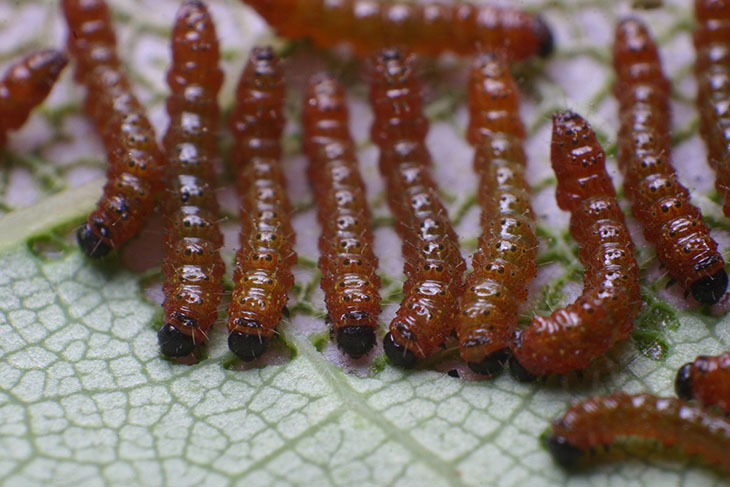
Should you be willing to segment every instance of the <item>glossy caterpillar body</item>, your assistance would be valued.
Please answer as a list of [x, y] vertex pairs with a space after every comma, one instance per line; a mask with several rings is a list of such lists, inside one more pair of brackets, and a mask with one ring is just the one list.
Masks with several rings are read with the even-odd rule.
[[688, 363], [681, 367], [677, 374], [675, 382], [675, 389], [678, 396], [683, 399], [688, 400], [694, 399], [706, 406], [714, 405], [730, 413], [730, 351], [717, 356], [698, 356], [694, 362]]
[[415, 364], [416, 360], [427, 356], [449, 336], [454, 328], [458, 297], [461, 292], [465, 263], [460, 253], [457, 237], [449, 221], [447, 213], [439, 198], [437, 188], [430, 174], [430, 155], [424, 141], [428, 128], [428, 123], [422, 112], [421, 88], [414, 74], [414, 58], [396, 49], [386, 49], [376, 56], [371, 67], [371, 89], [370, 96], [375, 116], [371, 132], [372, 139], [380, 148], [379, 167], [386, 181], [388, 201], [396, 222], [396, 229], [403, 239], [404, 271], [406, 278], [403, 290], [405, 296], [384, 340], [384, 350], [395, 364], [407, 367]]
[[619, 150], [618, 158], [619, 166], [624, 175], [624, 189], [633, 206], [633, 214], [641, 222], [647, 240], [656, 245], [657, 256], [672, 277], [678, 280], [700, 303], [715, 304], [725, 292], [728, 282], [723, 259], [717, 249], [717, 243], [711, 238], [709, 229], [703, 222], [700, 210], [690, 203], [689, 192], [679, 181], [670, 159], [671, 143], [670, 127], [671, 117], [669, 102], [670, 83], [663, 73], [657, 48], [644, 24], [636, 19], [625, 19], [617, 25], [613, 55], [617, 80], [614, 89], [620, 107], [619, 116], [621, 124], [618, 140]]
[[525, 130], [518, 113], [519, 103], [517, 86], [505, 63], [491, 55], [483, 55], [474, 62], [469, 80], [469, 101], [470, 119], [467, 136], [471, 144], [475, 146], [474, 167], [479, 177], [478, 196], [482, 212], [482, 229], [478, 249], [472, 259], [474, 270], [466, 279], [456, 324], [461, 356], [475, 372], [490, 375], [499, 371], [507, 360], [510, 338], [517, 325], [519, 305], [527, 298], [527, 286], [536, 274], [537, 243], [534, 216], [530, 203], [530, 191], [524, 175], [526, 158], [523, 148]]
[[553, 39], [550, 29], [541, 17], [512, 8], [458, 2], [446, 3], [439, 1], [423, 3], [394, 0], [243, 0], [250, 5], [283, 36], [291, 38], [310, 37], [319, 47], [330, 47], [341, 42], [349, 42], [360, 56], [370, 54], [380, 48], [397, 47], [425, 54], [435, 55], [445, 51], [468, 54], [484, 51], [503, 50], [509, 59], [520, 60], [535, 55], [546, 57], [553, 51]]
[[319, 265], [322, 274], [321, 285], [338, 346], [352, 358], [358, 358], [367, 353], [376, 343], [377, 317], [380, 312], [380, 280], [376, 273], [378, 260], [373, 251], [373, 237], [364, 184], [358, 169], [354, 143], [348, 128], [349, 119], [342, 86], [329, 74], [319, 74], [310, 80], [303, 111], [303, 145], [309, 160], [308, 174], [312, 186], [322, 231], [319, 241], [320, 254]]
[[709, 162], [716, 173], [715, 187], [724, 199], [723, 213], [730, 218], [730, 156], [727, 149], [730, 145], [730, 70], [730, 1], [726, 0], [695, 0], [695, 14], [697, 23], [694, 35], [694, 42], [696, 53], [694, 69], [697, 82], [697, 106], [700, 117], [700, 132], [706, 144]]
[[659, 398], [649, 394], [629, 395], [621, 391], [607, 396], [598, 396], [573, 404], [562, 418], [553, 423], [552, 432], [546, 443], [556, 462], [566, 467], [572, 466], [591, 449], [610, 444], [619, 436], [635, 436], [654, 439], [666, 446], [677, 445], [688, 454], [700, 454], [708, 461], [730, 471], [730, 419], [674, 398]]
[[218, 42], [213, 22], [204, 4], [197, 0], [187, 0], [178, 10], [172, 33], [172, 63], [166, 76], [171, 92], [166, 103], [170, 122], [163, 141], [168, 162], [166, 191], [163, 201], [165, 258], [162, 267], [164, 278], [164, 325], [157, 334], [162, 354], [175, 357], [191, 354], [195, 346], [207, 340], [208, 331], [215, 321], [223, 291], [221, 279], [225, 268], [219, 252], [223, 239], [218, 226], [219, 214], [215, 191], [215, 181], [213, 163], [216, 156], [216, 133], [219, 110], [216, 98], [224, 77], [218, 66], [219, 58]]
[[264, 353], [279, 321], [294, 279], [291, 269], [297, 260], [293, 247], [295, 239], [290, 220], [291, 209], [286, 192], [284, 176], [279, 162], [281, 154], [280, 140], [285, 122], [283, 112], [285, 89], [278, 60], [271, 48], [253, 48], [239, 82], [236, 95], [236, 105], [228, 123], [235, 137], [231, 160], [236, 174], [242, 226], [234, 276], [235, 285], [229, 309], [229, 348], [242, 360], [249, 361]]
[[7, 132], [21, 127], [30, 115], [31, 110], [42, 102], [50, 92], [55, 82], [68, 61], [66, 57], [62, 52], [52, 49], [47, 49], [34, 52], [15, 62], [6, 72], [0, 82], [0, 148], [5, 145]]
[[153, 210], [156, 196], [163, 186], [162, 154], [155, 139], [155, 133], [144, 112], [143, 107], [132, 92], [130, 82], [123, 70], [116, 52], [116, 39], [111, 23], [109, 10], [104, 0], [62, 0], [62, 8], [69, 26], [68, 47], [76, 62], [75, 78], [86, 87], [85, 111], [92, 118], [105, 146], [109, 164], [104, 192], [97, 205], [77, 234], [79, 245], [86, 255], [96, 258], [103, 257], [126, 242], [140, 231], [147, 215]]
[[638, 266], [633, 255], [633, 245], [621, 211], [616, 200], [614, 188], [605, 168], [605, 155], [588, 123], [577, 114], [567, 111], [553, 115], [553, 131], [551, 149], [551, 161], [558, 180], [556, 196], [559, 207], [571, 212], [570, 231], [579, 246], [579, 258], [585, 267], [583, 294], [573, 303], [555, 311], [549, 316], [537, 316], [527, 328], [515, 333], [511, 345], [513, 355], [510, 364], [513, 373], [518, 379], [527, 380], [535, 376], [565, 373], [586, 368], [592, 359], [603, 354], [618, 341], [627, 338], [633, 328], [633, 322], [641, 306]]

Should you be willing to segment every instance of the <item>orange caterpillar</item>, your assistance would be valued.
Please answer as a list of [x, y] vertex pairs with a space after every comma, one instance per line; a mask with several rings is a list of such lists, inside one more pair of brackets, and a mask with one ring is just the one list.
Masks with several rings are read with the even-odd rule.
[[321, 285], [338, 346], [352, 358], [358, 358], [369, 352], [376, 342], [377, 318], [380, 312], [380, 279], [375, 273], [378, 261], [373, 252], [373, 239], [364, 185], [358, 169], [354, 144], [348, 128], [348, 113], [342, 86], [329, 74], [319, 74], [310, 79], [303, 112], [303, 144], [310, 163], [308, 173], [313, 190], [322, 232], [319, 241], [320, 257], [319, 264], [322, 274]]
[[590, 450], [609, 445], [619, 436], [635, 436], [656, 440], [666, 446], [680, 446], [688, 455], [700, 454], [709, 462], [730, 471], [730, 419], [674, 398], [659, 398], [649, 394], [629, 395], [623, 392], [617, 392], [607, 396], [598, 396], [573, 404], [563, 417], [554, 422], [547, 443], [550, 452], [556, 462], [565, 467], [572, 467]]
[[293, 249], [295, 237], [290, 221], [291, 208], [286, 194], [285, 181], [279, 162], [281, 154], [280, 140], [285, 122], [283, 114], [284, 93], [285, 89], [278, 61], [272, 49], [267, 47], [253, 49], [239, 82], [236, 96], [237, 102], [230, 119], [230, 127], [235, 136], [232, 161], [237, 177], [241, 222], [240, 249], [237, 254], [234, 275], [235, 284], [229, 309], [229, 347], [241, 360], [250, 361], [264, 353], [279, 321], [294, 279], [291, 269], [298, 259]]
[[687, 400], [695, 399], [705, 406], [715, 405], [730, 413], [730, 351], [717, 356], [699, 356], [692, 362], [683, 365], [678, 371], [675, 382], [675, 391], [680, 398]]
[[380, 170], [386, 180], [389, 205], [396, 221], [396, 229], [403, 240], [402, 250], [405, 261], [404, 272], [407, 278], [403, 290], [405, 296], [384, 340], [384, 350], [393, 363], [406, 367], [414, 365], [417, 359], [426, 357], [450, 335], [454, 328], [457, 309], [457, 298], [461, 293], [465, 263], [460, 253], [457, 237], [449, 221], [447, 212], [440, 201], [437, 188], [430, 174], [430, 155], [424, 141], [429, 125], [423, 114], [420, 87], [414, 73], [414, 56], [405, 55], [396, 49], [386, 49], [376, 56], [371, 67], [370, 97], [375, 116], [371, 132], [372, 139], [380, 148]]
[[697, 82], [697, 106], [700, 117], [700, 132], [706, 144], [709, 163], [716, 172], [715, 188], [724, 198], [723, 213], [730, 218], [730, 158], [726, 149], [730, 144], [730, 132], [727, 128], [730, 123], [730, 61], [730, 0], [695, 0], [695, 13], [697, 24], [694, 34], [694, 41], [696, 56], [694, 69]]
[[167, 184], [162, 210], [165, 217], [164, 240], [165, 257], [162, 267], [164, 278], [164, 324], [157, 334], [161, 351], [165, 355], [174, 357], [185, 356], [192, 352], [195, 346], [207, 340], [208, 331], [215, 321], [223, 290], [221, 281], [225, 268], [219, 252], [223, 239], [218, 226], [219, 212], [216, 198], [213, 162], [216, 157], [216, 134], [219, 111], [216, 97], [223, 81], [223, 72], [218, 68], [219, 50], [214, 24], [204, 4], [198, 0], [188, 0], [179, 8], [172, 33], [172, 63], [166, 76], [171, 92], [166, 103], [170, 122], [163, 141], [168, 161]]
[[671, 141], [670, 129], [671, 117], [669, 102], [670, 83], [663, 73], [657, 48], [644, 24], [636, 19], [627, 19], [618, 23], [613, 51], [614, 65], [618, 78], [613, 90], [620, 104], [619, 116], [621, 125], [618, 139], [619, 145], [618, 163], [624, 177], [624, 188], [633, 205], [633, 214], [641, 222], [647, 240], [655, 244], [658, 258], [666, 267], [670, 275], [681, 282], [697, 301], [708, 304], [715, 304], [726, 291], [728, 281], [723, 258], [717, 250], [717, 243], [711, 238], [709, 229], [703, 222], [700, 210], [690, 203], [689, 191], [678, 180], [677, 174], [670, 161]]
[[491, 55], [483, 55], [474, 62], [469, 80], [469, 98], [470, 120], [467, 136], [470, 143], [475, 146], [474, 167], [479, 176], [478, 192], [483, 230], [477, 251], [472, 258], [474, 272], [467, 277], [456, 324], [461, 356], [475, 372], [491, 376], [500, 370], [508, 358], [510, 338], [517, 325], [519, 305], [527, 298], [527, 286], [536, 274], [537, 243], [534, 216], [530, 203], [530, 191], [524, 175], [526, 158], [523, 148], [525, 131], [518, 112], [518, 89], [505, 63]]
[[633, 322], [641, 307], [638, 266], [633, 255], [633, 245], [621, 211], [616, 200], [614, 188], [605, 168], [605, 155], [590, 126], [582, 117], [570, 111], [553, 115], [553, 131], [551, 149], [551, 160], [558, 182], [556, 196], [559, 208], [571, 211], [570, 231], [579, 246], [579, 258], [585, 267], [583, 294], [573, 303], [564, 308], [555, 310], [550, 316], [537, 316], [525, 330], [515, 332], [511, 345], [513, 355], [510, 366], [514, 376], [520, 380], [528, 380], [536, 376], [565, 373], [586, 368], [592, 359], [603, 354], [617, 342], [628, 337], [633, 328]]
[[9, 68], [0, 82], [0, 147], [4, 146], [8, 131], [18, 129], [24, 124], [33, 108], [38, 105], [47, 97], [59, 75], [67, 63], [67, 58], [62, 52], [52, 49], [47, 49], [34, 52], [22, 58]]
[[455, 1], [447, 4], [437, 1], [421, 3], [396, 0], [243, 0], [250, 5], [283, 36], [291, 38], [310, 37], [319, 47], [330, 47], [341, 42], [349, 42], [359, 55], [368, 55], [381, 48], [397, 46], [424, 54], [435, 55], [445, 51], [452, 51], [461, 54], [471, 54], [481, 51], [502, 50], [511, 60], [520, 60], [535, 55], [546, 57], [552, 52], [554, 43], [550, 28], [540, 16], [513, 9]]
[[154, 208], [155, 196], [162, 188], [163, 162], [153, 129], [145, 115], [143, 107], [132, 93], [131, 84], [123, 70], [116, 52], [116, 39], [111, 23], [109, 10], [104, 0], [61, 0], [62, 8], [69, 26], [68, 47], [76, 62], [75, 78], [86, 87], [85, 111], [93, 120], [106, 148], [109, 165], [104, 193], [77, 236], [80, 247], [89, 257], [100, 258], [122, 245], [140, 231], [146, 217]]

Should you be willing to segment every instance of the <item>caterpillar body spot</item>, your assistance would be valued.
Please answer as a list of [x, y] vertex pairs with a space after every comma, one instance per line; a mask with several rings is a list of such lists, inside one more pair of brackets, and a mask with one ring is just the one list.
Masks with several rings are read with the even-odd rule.
[[359, 55], [368, 55], [379, 49], [395, 46], [422, 54], [435, 55], [445, 51], [451, 51], [461, 54], [471, 54], [481, 51], [503, 50], [509, 59], [520, 60], [535, 55], [546, 57], [553, 51], [554, 42], [551, 30], [542, 17], [512, 8], [482, 5], [456, 1], [449, 3], [438, 1], [422, 3], [390, 0], [244, 0], [283, 36], [291, 38], [310, 37], [315, 44], [321, 47], [330, 47], [341, 42], [348, 42]]
[[613, 55], [617, 81], [613, 90], [619, 102], [620, 131], [618, 139], [619, 151], [618, 156], [619, 166], [624, 175], [624, 189], [633, 206], [633, 214], [641, 222], [647, 240], [656, 245], [657, 256], [672, 277], [679, 281], [700, 303], [715, 304], [726, 291], [728, 280], [724, 267], [724, 261], [717, 249], [717, 244], [710, 236], [709, 228], [703, 223], [700, 210], [690, 203], [689, 192], [678, 180], [677, 174], [670, 161], [671, 142], [670, 127], [671, 116], [669, 103], [670, 83], [663, 73], [657, 48], [644, 24], [639, 20], [631, 18], [621, 21], [617, 27]]
[[579, 246], [579, 258], [585, 268], [583, 293], [576, 301], [564, 308], [555, 310], [550, 316], [537, 316], [525, 330], [516, 331], [511, 342], [512, 356], [510, 364], [513, 374], [520, 380], [552, 374], [561, 374], [586, 368], [592, 359], [603, 354], [618, 341], [627, 338], [633, 327], [633, 322], [641, 306], [638, 266], [633, 255], [633, 246], [621, 211], [616, 200], [614, 188], [605, 168], [605, 155], [590, 126], [581, 116], [569, 111], [554, 114], [551, 153], [552, 165], [558, 179], [556, 197], [560, 207], [571, 212], [570, 231]]
[[730, 419], [675, 398], [661, 398], [648, 394], [629, 395], [623, 392], [618, 392], [605, 396], [598, 396], [573, 404], [563, 417], [554, 422], [547, 442], [549, 450], [556, 462], [565, 467], [572, 467], [590, 450], [613, 443], [617, 436], [637, 436], [642, 438], [653, 439], [666, 446], [677, 445], [689, 455], [700, 454], [709, 462], [730, 471], [730, 457], [727, 452], [730, 447]]
[[426, 357], [453, 332], [457, 306], [457, 298], [461, 292], [465, 263], [460, 253], [457, 237], [449, 221], [447, 213], [439, 198], [437, 188], [430, 174], [430, 155], [424, 141], [429, 125], [423, 114], [420, 86], [414, 74], [414, 57], [395, 49], [386, 49], [379, 53], [372, 62], [371, 71], [370, 97], [375, 117], [370, 136], [380, 149], [379, 168], [385, 179], [389, 205], [396, 221], [396, 228], [403, 241], [404, 271], [406, 278], [403, 290], [405, 296], [384, 340], [384, 350], [393, 363], [406, 367], [414, 365], [417, 359]]
[[207, 340], [209, 330], [217, 318], [218, 307], [223, 293], [222, 278], [225, 268], [219, 252], [223, 239], [218, 226], [219, 214], [215, 191], [213, 162], [216, 157], [216, 133], [219, 114], [217, 95], [222, 83], [223, 75], [219, 67], [219, 49], [214, 25], [205, 5], [197, 0], [188, 0], [182, 4], [177, 13], [172, 33], [172, 63], [166, 76], [171, 93], [166, 103], [170, 122], [163, 141], [167, 159], [167, 184], [162, 209], [165, 220], [163, 243], [166, 256], [162, 266], [164, 277], [164, 324], [158, 334], [161, 353], [173, 357], [186, 356], [192, 352], [195, 346]]
[[234, 288], [229, 309], [229, 349], [244, 361], [250, 361], [263, 354], [281, 318], [294, 277], [291, 270], [297, 259], [293, 249], [295, 237], [290, 220], [291, 208], [286, 192], [285, 181], [279, 161], [281, 154], [280, 140], [284, 126], [283, 108], [285, 89], [278, 59], [270, 47], [255, 47], [251, 53], [237, 86], [236, 103], [228, 124], [234, 135], [232, 162], [235, 171], [240, 205], [241, 233], [234, 274]]
[[318, 74], [310, 79], [303, 112], [303, 145], [309, 160], [308, 174], [313, 191], [322, 232], [319, 241], [320, 256], [319, 265], [322, 274], [321, 285], [338, 346], [352, 358], [358, 358], [369, 352], [376, 342], [377, 318], [380, 312], [380, 280], [376, 273], [378, 260], [373, 251], [373, 237], [364, 184], [357, 165], [355, 146], [349, 131], [349, 118], [343, 88], [330, 74]]
[[730, 143], [730, 132], [726, 128], [730, 122], [730, 48], [728, 41], [730, 37], [730, 0], [695, 0], [694, 6], [696, 19], [696, 25], [694, 35], [694, 44], [696, 53], [694, 71], [697, 82], [697, 95], [696, 102], [699, 114], [699, 129], [707, 149], [709, 163], [716, 173], [715, 187], [724, 199], [723, 213], [730, 218], [730, 158], [726, 150]]
[[153, 210], [156, 196], [163, 186], [162, 154], [157, 144], [154, 131], [145, 114], [143, 107], [132, 92], [131, 84], [122, 67], [116, 52], [116, 38], [112, 27], [109, 10], [104, 0], [62, 0], [61, 5], [69, 27], [68, 47], [76, 64], [75, 78], [86, 87], [84, 108], [103, 140], [109, 164], [104, 193], [76, 236], [82, 251], [89, 257], [98, 258], [121, 246], [140, 231], [147, 215]]
[[519, 103], [517, 86], [505, 63], [497, 57], [483, 54], [472, 66], [469, 83], [469, 103], [470, 119], [467, 137], [475, 148], [474, 167], [479, 177], [478, 196], [482, 212], [482, 229], [478, 249], [472, 259], [474, 270], [466, 279], [456, 324], [461, 356], [475, 372], [490, 375], [500, 371], [508, 356], [510, 338], [517, 325], [519, 305], [527, 296], [527, 286], [536, 274], [537, 241], [534, 216], [530, 203], [530, 190], [525, 178], [526, 157], [523, 148], [525, 130], [518, 113]]
[[61, 72], [69, 60], [62, 52], [52, 49], [46, 49], [31, 53], [14, 63], [6, 72], [0, 82], [0, 147], [4, 147], [8, 131], [20, 128], [28, 118], [32, 109], [38, 105], [47, 97]]
[[730, 351], [717, 356], [699, 356], [695, 360], [682, 366], [677, 373], [675, 381], [675, 391], [681, 399], [689, 400], [694, 399], [706, 406], [716, 406], [730, 413]]

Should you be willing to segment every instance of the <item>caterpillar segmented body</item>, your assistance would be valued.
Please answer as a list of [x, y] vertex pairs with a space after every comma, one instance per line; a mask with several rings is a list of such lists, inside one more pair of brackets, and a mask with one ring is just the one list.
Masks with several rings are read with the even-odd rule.
[[730, 45], [727, 41], [730, 37], [730, 0], [695, 0], [694, 6], [697, 23], [694, 34], [694, 43], [696, 54], [694, 69], [697, 85], [697, 107], [700, 118], [700, 132], [707, 148], [709, 165], [716, 171], [715, 187], [724, 199], [723, 213], [730, 218], [730, 157], [726, 148], [730, 146], [730, 89]]
[[510, 338], [517, 325], [519, 305], [527, 298], [527, 286], [536, 274], [537, 241], [534, 216], [530, 203], [530, 190], [525, 178], [526, 157], [523, 148], [525, 130], [518, 113], [519, 103], [517, 86], [505, 63], [493, 55], [483, 55], [474, 62], [469, 81], [469, 103], [470, 119], [467, 138], [475, 148], [474, 167], [479, 177], [478, 197], [482, 212], [481, 220], [483, 231], [480, 237], [478, 249], [472, 259], [474, 270], [466, 279], [456, 324], [461, 356], [475, 372], [491, 375], [499, 371], [507, 360]]
[[308, 36], [320, 47], [330, 47], [344, 41], [352, 45], [359, 55], [368, 55], [382, 48], [397, 47], [424, 54], [435, 55], [445, 51], [468, 54], [484, 51], [503, 50], [509, 59], [520, 60], [535, 55], [546, 57], [553, 51], [553, 38], [549, 27], [541, 17], [512, 8], [457, 2], [448, 3], [437, 1], [422, 3], [390, 0], [243, 0], [250, 5], [283, 36], [293, 38]]
[[155, 197], [163, 186], [162, 154], [155, 139], [155, 133], [144, 112], [143, 107], [132, 92], [130, 81], [124, 72], [116, 52], [116, 39], [111, 23], [109, 9], [104, 0], [62, 0], [62, 8], [69, 27], [68, 48], [76, 62], [75, 78], [85, 86], [86, 92], [84, 107], [87, 114], [95, 123], [96, 129], [103, 139], [109, 164], [104, 192], [97, 205], [77, 234], [79, 245], [87, 256], [97, 258], [104, 256], [136, 235], [141, 229], [146, 217], [154, 209]]
[[570, 231], [579, 246], [579, 258], [585, 268], [583, 293], [574, 303], [556, 310], [549, 316], [537, 316], [528, 327], [515, 333], [511, 345], [513, 357], [510, 362], [511, 371], [519, 380], [528, 380], [536, 376], [565, 373], [586, 368], [592, 359], [603, 354], [617, 342], [628, 337], [633, 328], [633, 322], [641, 307], [638, 266], [633, 255], [633, 245], [621, 211], [616, 200], [614, 188], [605, 168], [605, 155], [588, 123], [580, 116], [570, 111], [554, 114], [551, 153], [552, 165], [558, 180], [556, 196], [559, 207], [571, 212]]
[[281, 154], [280, 140], [284, 126], [283, 106], [285, 89], [278, 61], [271, 47], [253, 49], [239, 82], [236, 95], [236, 105], [228, 123], [234, 135], [234, 147], [232, 153], [232, 163], [236, 173], [242, 227], [240, 235], [240, 249], [237, 254], [234, 275], [235, 284], [229, 309], [229, 347], [241, 360], [250, 361], [264, 353], [280, 319], [287, 300], [287, 293], [295, 281], [291, 269], [298, 259], [293, 249], [295, 237], [290, 221], [291, 207], [287, 196], [284, 177], [279, 162]]
[[675, 398], [661, 398], [648, 394], [629, 395], [620, 391], [607, 396], [598, 396], [573, 404], [563, 417], [554, 422], [547, 443], [554, 460], [565, 467], [572, 466], [591, 449], [613, 443], [617, 436], [635, 436], [656, 440], [666, 446], [677, 445], [688, 454], [700, 454], [708, 461], [730, 471], [730, 419]]
[[223, 291], [221, 279], [225, 268], [219, 252], [223, 239], [218, 226], [219, 214], [215, 191], [213, 162], [216, 157], [216, 134], [219, 111], [217, 97], [224, 75], [218, 66], [219, 56], [218, 40], [213, 22], [204, 4], [197, 0], [187, 0], [178, 10], [172, 33], [172, 63], [166, 76], [171, 92], [166, 103], [170, 121], [164, 140], [167, 162], [167, 185], [162, 209], [165, 220], [163, 243], [166, 257], [162, 266], [164, 277], [164, 324], [157, 335], [163, 355], [178, 357], [190, 354], [195, 346], [207, 340], [209, 330], [215, 321]]
[[690, 203], [689, 191], [678, 181], [677, 174], [671, 163], [671, 139], [670, 130], [671, 116], [669, 103], [670, 83], [663, 73], [657, 48], [644, 24], [636, 18], [622, 20], [617, 26], [615, 44], [613, 50], [614, 65], [617, 76], [614, 92], [619, 102], [619, 117], [621, 123], [618, 140], [618, 158], [619, 166], [624, 175], [624, 189], [633, 206], [633, 214], [641, 223], [647, 240], [656, 245], [657, 258], [665, 265], [670, 275], [679, 281], [700, 302], [713, 305], [726, 292], [728, 281], [723, 258], [717, 250], [717, 244], [710, 236], [709, 228], [703, 223], [700, 210]]
[[14, 63], [6, 72], [0, 82], [0, 147], [4, 147], [8, 131], [20, 128], [28, 118], [32, 109], [38, 105], [47, 97], [68, 60], [62, 52], [52, 49], [46, 49], [31, 53]]
[[349, 118], [342, 87], [332, 76], [324, 73], [311, 77], [305, 100], [303, 115], [303, 144], [309, 159], [308, 175], [312, 186], [322, 232], [319, 241], [320, 256], [319, 265], [322, 274], [321, 285], [338, 346], [352, 358], [359, 358], [368, 352], [376, 343], [377, 318], [380, 312], [380, 280], [376, 273], [378, 260], [373, 251], [373, 237], [364, 184], [358, 169], [354, 143], [349, 132]]
[[717, 356], [699, 356], [695, 360], [682, 366], [677, 373], [675, 383], [675, 391], [680, 398], [687, 400], [695, 399], [705, 406], [714, 405], [730, 413], [730, 351]]
[[396, 49], [385, 49], [376, 56], [371, 67], [371, 86], [370, 96], [375, 118], [371, 131], [372, 140], [380, 147], [379, 167], [386, 181], [389, 205], [396, 221], [396, 229], [403, 240], [404, 271], [406, 278], [403, 290], [405, 296], [384, 340], [384, 348], [388, 356], [395, 364], [407, 367], [415, 364], [416, 360], [427, 356], [451, 334], [457, 310], [457, 298], [460, 294], [465, 263], [460, 253], [457, 237], [449, 221], [447, 212], [439, 198], [437, 188], [430, 174], [430, 155], [424, 141], [429, 125], [423, 114], [420, 86], [414, 74], [414, 56], [405, 55]]

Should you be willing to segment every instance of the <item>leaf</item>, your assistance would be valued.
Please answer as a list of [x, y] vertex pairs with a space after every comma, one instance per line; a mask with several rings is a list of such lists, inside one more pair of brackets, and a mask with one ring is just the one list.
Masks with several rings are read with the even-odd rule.
[[[327, 339], [322, 298], [315, 269], [317, 228], [298, 150], [296, 123], [292, 124], [286, 161], [291, 191], [297, 205], [298, 285], [290, 301], [291, 317], [280, 325], [281, 341], [271, 365], [243, 368], [226, 350], [223, 321], [215, 328], [205, 359], [193, 366], [170, 363], [158, 355], [155, 331], [160, 315], [154, 283], [160, 268], [131, 272], [124, 257], [94, 264], [80, 256], [68, 231], [93, 205], [102, 182], [103, 152], [79, 112], [80, 94], [67, 72], [44, 108], [10, 142], [0, 184], [0, 202], [7, 215], [0, 220], [0, 482], [4, 486], [170, 485], [313, 486], [342, 485], [544, 486], [561, 485], [730, 485], [721, 473], [679, 453], [644, 442], [624, 442], [587, 468], [569, 474], [555, 466], [538, 437], [572, 400], [619, 389], [671, 395], [675, 369], [699, 353], [714, 354], [730, 348], [730, 319], [687, 308], [678, 286], [670, 287], [636, 227], [647, 307], [637, 325], [637, 335], [594, 363], [581, 378], [574, 375], [540, 384], [518, 384], [505, 373], [492, 381], [476, 381], [456, 359], [453, 346], [423, 369], [407, 372], [386, 364], [381, 349], [363, 363], [347, 363]], [[547, 4], [531, 3], [553, 23], [561, 51], [540, 69], [524, 69], [524, 119], [534, 127], [529, 145], [531, 182], [537, 189], [533, 205], [540, 210], [543, 268], [524, 311], [549, 310], [572, 298], [577, 290], [574, 246], [565, 234], [565, 215], [556, 210], [548, 154], [548, 113], [568, 105], [586, 114], [611, 149], [615, 130], [615, 105], [610, 96], [609, 44], [615, 19], [611, 2], [557, 0]], [[427, 66], [424, 73], [431, 88], [432, 144], [436, 173], [469, 253], [479, 232], [469, 149], [463, 138], [465, 119], [461, 64], [447, 61]], [[692, 102], [689, 6], [677, 0], [656, 11], [642, 13], [662, 41], [664, 58], [677, 86], [675, 164], [712, 222], [723, 249], [730, 243], [727, 223], [711, 196], [711, 173], [704, 163]], [[177, 2], [167, 0], [145, 9], [130, 0], [113, 1], [123, 53], [159, 130], [164, 128], [166, 37]], [[398, 238], [393, 232], [367, 131], [371, 119], [355, 69], [329, 56], [329, 68], [342, 73], [352, 93], [353, 132], [363, 143], [360, 155], [378, 225], [376, 242], [388, 305], [381, 319], [385, 328], [400, 299], [401, 267]], [[0, 37], [10, 41], [0, 60], [6, 61], [30, 46], [62, 43], [65, 32], [54, 3], [28, 0], [0, 6], [13, 22], [0, 24]], [[237, 1], [211, 2], [224, 49], [227, 78], [221, 103], [230, 108], [233, 87], [250, 44], [267, 35], [261, 22]], [[299, 85], [323, 60], [305, 46], [294, 46], [290, 63], [291, 119], [298, 120]], [[230, 265], [236, 242], [233, 218], [226, 258]], [[158, 241], [132, 243], [154, 257]], [[236, 214], [229, 198], [224, 197], [228, 214]], [[443, 373], [456, 367], [462, 379]]]

